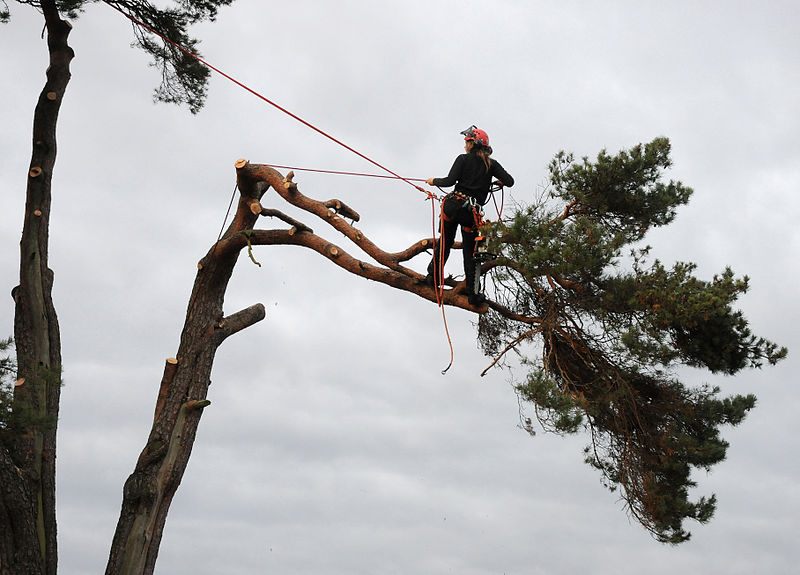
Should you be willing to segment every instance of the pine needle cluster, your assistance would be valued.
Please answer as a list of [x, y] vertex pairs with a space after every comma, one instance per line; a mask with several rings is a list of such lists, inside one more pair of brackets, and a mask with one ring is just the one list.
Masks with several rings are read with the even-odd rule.
[[735, 307], [736, 299], [748, 290], [748, 279], [726, 269], [708, 281], [695, 277], [695, 264], [680, 262], [668, 266], [657, 260], [649, 262], [650, 247], [640, 245], [649, 230], [673, 222], [678, 207], [687, 203], [693, 191], [678, 181], [664, 181], [664, 173], [670, 166], [670, 142], [659, 138], [611, 156], [603, 150], [593, 162], [560, 152], [551, 163], [547, 196], [535, 205], [519, 209], [512, 219], [493, 226], [492, 245], [499, 258], [487, 266], [491, 295], [498, 306], [480, 318], [479, 341], [487, 354], [496, 356], [512, 349], [524, 354], [522, 344], [535, 342], [542, 351], [541, 358], [526, 357], [527, 375], [517, 388], [521, 397], [531, 403], [543, 428], [563, 434], [587, 430], [592, 440], [585, 453], [586, 461], [600, 472], [607, 487], [619, 491], [632, 515], [661, 542], [680, 543], [690, 537], [683, 520], [709, 521], [715, 509], [716, 497], [690, 499], [693, 469], [707, 470], [724, 459], [728, 445], [720, 436], [720, 426], [739, 424], [756, 403], [754, 395], [722, 397], [717, 387], [691, 388], [675, 375], [683, 365], [731, 375], [743, 369], [775, 363], [787, 355], [786, 349], [751, 333], [746, 318]]

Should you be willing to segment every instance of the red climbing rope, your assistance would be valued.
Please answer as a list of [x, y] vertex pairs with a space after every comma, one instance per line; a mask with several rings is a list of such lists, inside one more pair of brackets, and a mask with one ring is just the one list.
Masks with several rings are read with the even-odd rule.
[[[387, 179], [400, 179], [399, 177], [390, 175], [343, 171], [320, 169], [306, 168], [272, 164], [262, 164], [271, 168], [299, 171], [303, 171], [317, 173], [352, 176], [369, 177]], [[425, 182], [425, 179], [417, 178], [402, 178], [406, 181], [410, 181]]]
[[[436, 239], [435, 212], [433, 203], [431, 203], [432, 209], [432, 222], [434, 245], [434, 252], [438, 250], [438, 259], [434, 257], [434, 261], [437, 265], [434, 268], [434, 290], [436, 297], [437, 304], [441, 311], [444, 328], [449, 347], [450, 355], [450, 360], [448, 364], [441, 372], [443, 376], [450, 368], [453, 364], [454, 360], [454, 349], [445, 312], [444, 301], [444, 253], [445, 251], [443, 238], [444, 236], [444, 203], [442, 200], [441, 207], [439, 233], [439, 240], [437, 244]], [[438, 275], [438, 284], [437, 281], [437, 273]]]
[[260, 99], [325, 137], [341, 146], [389, 174], [395, 178], [404, 181], [419, 191], [427, 195], [431, 200], [431, 193], [413, 183], [411, 179], [405, 178], [326, 132], [268, 98], [252, 88], [204, 60], [195, 52], [161, 34], [140, 20], [127, 13], [114, 4], [108, 4], [119, 12], [133, 23], [143, 28], [179, 50]]
[[[432, 200], [441, 200], [437, 195], [413, 183], [427, 181], [419, 178], [406, 178], [400, 175], [350, 146], [306, 120], [273, 101], [257, 91], [201, 58], [196, 52], [188, 49], [158, 32], [140, 20], [127, 13], [114, 4], [108, 4], [114, 9], [135, 24], [161, 39], [243, 89], [292, 118], [382, 170], [387, 172], [390, 176], [328, 170], [293, 168], [283, 166], [271, 165], [271, 167], [325, 173], [397, 179], [404, 181], [419, 191], [426, 195], [426, 199], [431, 200], [431, 204], [434, 224], [433, 228], [434, 242], [436, 241], [435, 210]], [[450, 364], [442, 371], [443, 375], [453, 364], [454, 351], [445, 314], [444, 305], [443, 274], [444, 262], [440, 256], [440, 278], [442, 286], [435, 286], [436, 299], [441, 311], [450, 350]], [[443, 246], [440, 235], [439, 248]]]

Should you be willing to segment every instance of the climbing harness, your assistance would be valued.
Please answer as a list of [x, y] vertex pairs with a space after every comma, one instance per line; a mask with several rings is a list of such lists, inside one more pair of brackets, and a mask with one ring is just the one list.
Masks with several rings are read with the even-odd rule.
[[[464, 232], [477, 232], [472, 253], [473, 258], [472, 281], [469, 291], [476, 295], [482, 292], [481, 285], [481, 269], [483, 263], [496, 259], [497, 255], [489, 252], [487, 239], [483, 232], [491, 225], [489, 221], [484, 219], [483, 207], [488, 201], [482, 205], [474, 198], [457, 191], [453, 191], [444, 198], [454, 198], [461, 203], [460, 207], [470, 209], [473, 220], [473, 226], [461, 226]], [[499, 182], [495, 182], [490, 189], [491, 195], [494, 200], [494, 192], [502, 190], [503, 186]], [[450, 221], [444, 210], [444, 201], [442, 207], [441, 217], [442, 221]], [[443, 269], [443, 249], [439, 253], [439, 264]], [[443, 278], [443, 270], [439, 269], [439, 277]], [[443, 234], [443, 226], [440, 232], [440, 239]], [[498, 209], [498, 219], [500, 216], [500, 209]]]

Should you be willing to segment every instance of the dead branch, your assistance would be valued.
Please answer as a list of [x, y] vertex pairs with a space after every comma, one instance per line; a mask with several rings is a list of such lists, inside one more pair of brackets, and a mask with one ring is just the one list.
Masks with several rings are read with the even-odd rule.
[[[377, 262], [386, 267], [411, 278], [417, 279], [421, 276], [412, 270], [403, 266], [388, 253], [382, 250], [357, 229], [324, 202], [303, 195], [295, 186], [291, 189], [286, 188], [286, 181], [276, 170], [264, 165], [247, 163], [241, 164], [237, 162], [237, 181], [244, 194], [252, 195], [256, 183], [260, 181], [268, 184], [287, 202], [322, 219], [346, 237]], [[348, 208], [352, 215], [357, 215], [354, 211]]]
[[507, 344], [505, 348], [500, 353], [495, 356], [493, 360], [480, 374], [482, 377], [492, 368], [510, 351], [518, 346], [522, 341], [542, 332], [542, 327], [540, 326], [524, 332]]
[[[354, 274], [419, 296], [433, 302], [437, 301], [435, 290], [423, 282], [423, 275], [400, 264], [433, 248], [434, 242], [431, 238], [424, 239], [399, 252], [391, 253], [381, 249], [344, 218], [356, 221], [361, 218], [357, 212], [339, 200], [320, 201], [306, 196], [299, 191], [291, 173], [284, 177], [272, 167], [241, 160], [236, 162], [237, 182], [244, 198], [260, 202], [266, 184], [288, 203], [320, 218], [346, 237], [379, 265], [371, 264], [356, 258], [340, 247], [313, 233], [309, 227], [279, 211], [261, 207], [258, 213], [276, 217], [293, 226], [292, 230], [253, 230], [245, 240], [241, 234], [226, 236], [219, 242], [217, 249], [227, 253], [243, 249], [247, 241], [259, 245], [295, 245], [309, 248], [319, 253], [340, 267]], [[468, 303], [463, 284], [448, 278], [444, 283], [452, 288], [444, 291], [444, 304], [483, 314], [491, 308], [505, 317], [529, 325], [541, 324], [541, 318], [521, 315], [496, 302], [488, 301], [480, 306], [473, 306]], [[487, 270], [498, 265], [513, 265], [504, 260], [496, 264], [489, 262], [486, 266]], [[453, 248], [461, 248], [461, 243], [456, 243]]]

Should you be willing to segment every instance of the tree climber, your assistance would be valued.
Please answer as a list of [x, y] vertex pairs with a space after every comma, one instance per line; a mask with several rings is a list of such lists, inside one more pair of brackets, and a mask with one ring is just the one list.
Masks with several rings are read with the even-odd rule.
[[435, 244], [433, 258], [427, 269], [426, 283], [431, 286], [439, 286], [442, 282], [444, 264], [447, 260], [454, 241], [457, 228], [461, 226], [463, 260], [466, 279], [466, 291], [471, 305], [479, 305], [485, 301], [485, 297], [476, 286], [477, 282], [475, 260], [476, 241], [482, 208], [488, 200], [493, 177], [501, 184], [508, 187], [513, 186], [514, 180], [497, 161], [491, 158], [492, 151], [487, 133], [474, 125], [460, 133], [464, 136], [465, 153], [456, 158], [447, 177], [426, 179], [428, 185], [442, 187], [455, 186], [454, 190], [444, 197], [440, 219], [441, 239], [444, 245]]

